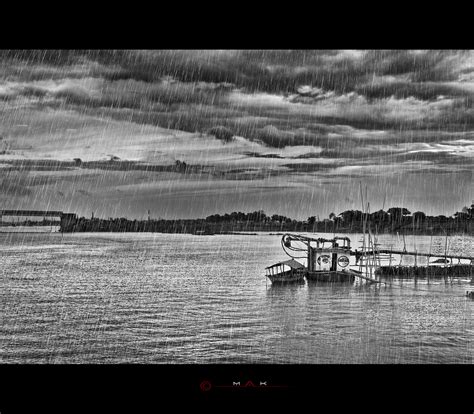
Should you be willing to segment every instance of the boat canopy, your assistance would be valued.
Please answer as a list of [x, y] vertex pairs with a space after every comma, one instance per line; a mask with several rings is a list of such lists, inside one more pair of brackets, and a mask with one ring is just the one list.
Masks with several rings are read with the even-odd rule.
[[279, 266], [284, 265], [288, 266], [293, 269], [297, 269], [304, 268], [305, 266], [297, 261], [293, 259], [285, 261], [281, 262], [280, 262], [266, 268], [267, 269]]

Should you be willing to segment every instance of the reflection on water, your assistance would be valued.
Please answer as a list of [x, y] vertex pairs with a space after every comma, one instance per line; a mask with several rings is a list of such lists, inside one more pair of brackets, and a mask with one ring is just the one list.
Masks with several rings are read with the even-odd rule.
[[[355, 363], [472, 363], [474, 333], [472, 319], [473, 300], [465, 297], [468, 280], [440, 281], [395, 281], [390, 285], [304, 283], [300, 285], [272, 286], [263, 276], [265, 267], [284, 258], [280, 245], [280, 237], [261, 234], [256, 236], [200, 236], [126, 233], [122, 234], [0, 234], [2, 265], [0, 272], [0, 361], [6, 363]], [[449, 247], [459, 254], [472, 254], [473, 238], [460, 237], [452, 240]], [[419, 252], [440, 245], [446, 239], [416, 236], [416, 247]], [[381, 242], [397, 248], [404, 242], [395, 236], [383, 236]], [[351, 235], [355, 247], [359, 236]]]

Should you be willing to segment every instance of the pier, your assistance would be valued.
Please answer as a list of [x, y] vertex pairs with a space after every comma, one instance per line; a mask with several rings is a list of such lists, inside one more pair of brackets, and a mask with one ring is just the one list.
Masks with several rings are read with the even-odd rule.
[[73, 223], [77, 221], [77, 215], [74, 213], [65, 213], [61, 211], [45, 210], [0, 210], [0, 223], [2, 223], [4, 216], [25, 217], [57, 217], [61, 220], [59, 226], [61, 232]]

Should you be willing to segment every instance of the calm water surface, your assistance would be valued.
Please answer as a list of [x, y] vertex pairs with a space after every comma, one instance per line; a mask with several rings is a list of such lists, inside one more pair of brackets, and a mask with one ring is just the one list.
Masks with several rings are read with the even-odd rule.
[[[206, 236], [151, 234], [115, 234], [0, 233], [0, 363], [352, 363], [473, 363], [474, 347], [473, 301], [465, 296], [466, 290], [474, 290], [468, 279], [452, 281], [396, 281], [391, 285], [308, 285], [272, 287], [263, 276], [265, 267], [286, 258], [280, 247], [280, 236], [267, 234]], [[444, 252], [446, 238], [417, 236], [416, 249], [438, 253]], [[473, 254], [474, 238], [458, 236], [449, 238], [449, 249], [452, 253]], [[403, 247], [403, 239], [384, 235], [380, 240], [383, 246]], [[360, 236], [350, 235], [355, 248]], [[407, 248], [413, 247], [413, 238], [406, 238]]]

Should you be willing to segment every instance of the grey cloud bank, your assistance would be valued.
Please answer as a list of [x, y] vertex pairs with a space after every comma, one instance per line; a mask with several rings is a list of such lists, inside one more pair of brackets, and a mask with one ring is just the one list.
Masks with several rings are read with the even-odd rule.
[[[10, 207], [70, 209], [86, 215], [93, 209], [98, 213], [140, 217], [148, 208], [165, 217], [201, 217], [218, 211], [259, 209], [302, 218], [360, 206], [357, 195], [359, 181], [368, 186], [375, 209], [386, 199], [388, 204], [404, 202], [406, 206], [431, 213], [451, 214], [473, 198], [472, 174], [474, 155], [474, 114], [472, 103], [474, 92], [474, 53], [470, 51], [2, 51], [0, 74], [0, 186], [6, 197], [4, 204]], [[178, 160], [214, 168], [215, 174], [179, 174], [167, 175], [130, 170], [120, 172], [106, 170], [86, 171], [78, 167], [65, 172], [54, 167], [33, 171], [15, 167], [12, 161], [41, 159], [60, 160], [107, 160], [114, 156], [124, 160], [170, 166]], [[222, 139], [215, 131], [229, 131], [233, 139]]]

